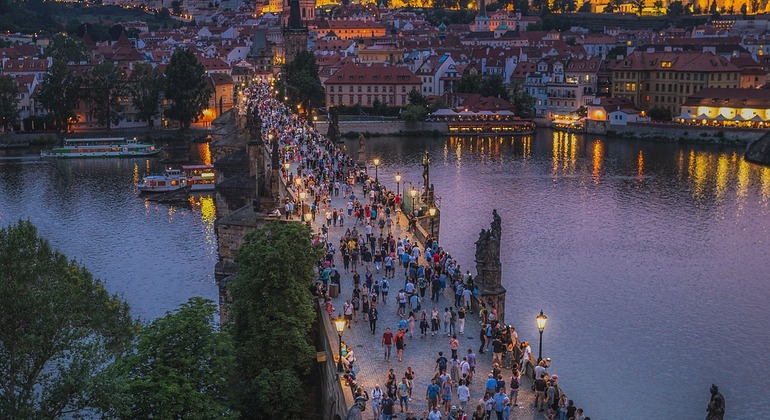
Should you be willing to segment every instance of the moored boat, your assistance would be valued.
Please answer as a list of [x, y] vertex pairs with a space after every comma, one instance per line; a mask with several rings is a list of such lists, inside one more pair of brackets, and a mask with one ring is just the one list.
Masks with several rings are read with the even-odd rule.
[[209, 191], [215, 189], [215, 173], [212, 165], [186, 165], [179, 169], [167, 169], [164, 174], [145, 176], [142, 181], [137, 184], [138, 191], [149, 193], [157, 193], [168, 192], [186, 188], [190, 191]]
[[139, 143], [135, 138], [131, 139], [121, 138], [111, 138], [88, 138], [66, 139], [63, 147], [55, 148], [45, 151], [41, 151], [41, 157], [48, 158], [75, 158], [98, 157], [134, 157], [149, 156], [158, 154], [161, 150], [153, 144], [147, 143]]
[[186, 165], [182, 167], [182, 172], [187, 178], [187, 184], [190, 188], [191, 191], [200, 191], [215, 190], [215, 176], [214, 167], [211, 165]]

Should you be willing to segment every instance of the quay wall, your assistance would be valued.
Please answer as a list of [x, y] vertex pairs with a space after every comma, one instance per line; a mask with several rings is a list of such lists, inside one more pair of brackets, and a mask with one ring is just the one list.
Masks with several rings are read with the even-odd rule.
[[763, 136], [768, 131], [761, 129], [733, 128], [698, 126], [686, 126], [674, 124], [639, 123], [630, 123], [626, 125], [611, 125], [606, 121], [585, 120], [586, 134], [592, 134], [622, 137], [627, 138], [653, 140], [682, 141], [693, 141], [718, 144], [740, 144], [747, 145]]
[[[390, 120], [386, 121], [339, 121], [339, 128], [342, 135], [349, 132], [372, 133], [377, 133], [381, 135], [397, 135], [411, 132], [430, 131], [437, 131], [443, 134], [448, 133], [448, 124], [445, 122], [425, 122], [419, 123], [413, 128], [408, 128], [405, 122], [400, 120]], [[327, 134], [329, 125], [327, 121], [320, 121], [315, 123], [316, 129], [322, 134]]]
[[336, 332], [332, 327], [332, 323], [327, 320], [328, 316], [319, 298], [314, 298], [314, 305], [316, 312], [316, 323], [319, 330], [315, 341], [317, 354], [316, 361], [321, 383], [320, 383], [323, 413], [323, 419], [342, 419], [346, 417], [348, 409], [354, 405], [353, 391], [345, 384], [337, 371], [337, 361], [339, 357], [339, 338]]
[[745, 155], [746, 160], [760, 165], [770, 166], [770, 132], [761, 137], [761, 138], [751, 143], [747, 148]]

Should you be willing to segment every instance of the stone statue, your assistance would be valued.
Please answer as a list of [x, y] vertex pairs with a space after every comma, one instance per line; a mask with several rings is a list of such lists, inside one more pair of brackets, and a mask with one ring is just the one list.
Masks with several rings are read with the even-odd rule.
[[725, 411], [725, 402], [724, 398], [715, 384], [712, 384], [711, 389], [710, 387], [711, 397], [707, 409], [707, 415], [706, 420], [723, 420]]
[[[482, 229], [476, 242], [476, 252], [475, 256], [477, 271], [477, 283], [485, 289], [494, 289], [501, 284], [500, 272], [501, 270], [500, 253], [501, 233], [501, 219], [495, 208], [492, 213], [493, 219], [489, 230]], [[489, 274], [496, 273], [493, 275]]]
[[271, 165], [273, 170], [280, 170], [279, 149], [277, 138], [272, 141], [271, 158]]
[[[426, 148], [422, 161], [423, 169], [423, 176], [424, 184], [423, 193], [427, 194], [430, 183], [429, 174], [430, 162], [431, 164], [429, 152]], [[428, 203], [431, 204], [433, 203]]]
[[363, 133], [359, 133], [358, 142], [359, 143], [358, 148], [358, 160], [359, 166], [365, 167], [366, 161], [366, 139]]
[[336, 142], [340, 140], [341, 135], [339, 127], [339, 113], [335, 107], [332, 107], [329, 112], [329, 123], [328, 127], [327, 136], [331, 141]]

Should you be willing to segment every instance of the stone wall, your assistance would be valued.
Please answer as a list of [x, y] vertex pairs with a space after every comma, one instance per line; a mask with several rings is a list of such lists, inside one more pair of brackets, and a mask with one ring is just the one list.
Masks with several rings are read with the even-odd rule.
[[755, 163], [767, 166], [770, 166], [770, 133], [767, 133], [757, 140], [750, 144], [747, 148], [745, 155], [745, 160]]
[[626, 126], [618, 125], [611, 125], [606, 121], [600, 121], [586, 120], [586, 130], [587, 134], [593, 134], [643, 139], [669, 140], [676, 141], [685, 140], [712, 143], [729, 143], [748, 144], [764, 135], [767, 131], [762, 129], [730, 128], [695, 126], [687, 126], [672, 124], [630, 123]]
[[[339, 131], [343, 134], [350, 132], [362, 132], [377, 133], [385, 135], [388, 134], [396, 134], [413, 131], [437, 131], [441, 133], [448, 133], [448, 124], [445, 122], [427, 122], [419, 123], [414, 129], [409, 129], [404, 121], [396, 120], [394, 121], [339, 121]], [[322, 134], [328, 133], [328, 122], [324, 121], [320, 121], [315, 124], [317, 129]]]
[[317, 355], [316, 360], [321, 379], [321, 389], [324, 414], [321, 418], [328, 419], [342, 419], [346, 417], [348, 408], [353, 406], [354, 402], [353, 393], [338, 375], [336, 362], [339, 355], [339, 338], [324, 309], [320, 300], [315, 298], [316, 320], [318, 327], [318, 335], [315, 340]]

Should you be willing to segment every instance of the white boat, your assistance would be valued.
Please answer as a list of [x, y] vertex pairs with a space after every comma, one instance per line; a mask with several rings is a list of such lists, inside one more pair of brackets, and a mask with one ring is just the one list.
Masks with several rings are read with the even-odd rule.
[[161, 151], [153, 144], [137, 142], [136, 138], [131, 139], [121, 138], [108, 138], [88, 138], [66, 139], [64, 147], [56, 148], [45, 151], [41, 151], [41, 157], [46, 158], [75, 158], [98, 157], [133, 157], [148, 156], [157, 154]]
[[165, 173], [161, 175], [153, 175], [145, 176], [141, 182], [136, 185], [141, 192], [154, 193], [168, 192], [186, 188], [190, 191], [207, 191], [215, 189], [215, 174], [213, 166], [209, 165], [188, 165], [178, 169], [167, 169]]
[[187, 165], [182, 167], [182, 172], [187, 178], [187, 184], [190, 188], [191, 191], [206, 191], [215, 189], [215, 173], [213, 165]]
[[164, 174], [160, 175], [153, 175], [145, 176], [142, 181], [137, 184], [137, 188], [142, 192], [157, 192], [157, 193], [173, 191], [183, 188], [187, 186], [187, 177], [185, 177], [180, 169], [172, 169], [168, 168]]

